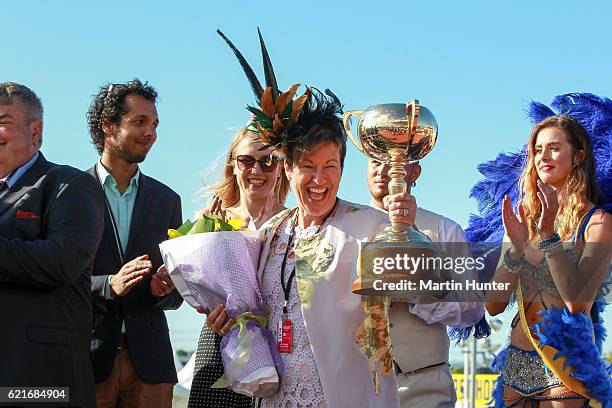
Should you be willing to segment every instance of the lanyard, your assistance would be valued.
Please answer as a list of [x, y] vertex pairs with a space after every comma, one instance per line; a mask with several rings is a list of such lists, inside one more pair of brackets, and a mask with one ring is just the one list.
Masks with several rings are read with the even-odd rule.
[[292, 217], [291, 228], [291, 233], [289, 237], [285, 253], [283, 259], [281, 267], [281, 286], [283, 290], [284, 296], [283, 315], [287, 315], [287, 306], [291, 287], [293, 280], [295, 276], [295, 266], [292, 270], [289, 276], [286, 287], [285, 284], [285, 273], [286, 263], [291, 246], [292, 245], [295, 233], [295, 226], [298, 215], [297, 212], [295, 217]]
[[[293, 242], [295, 233], [295, 227], [299, 214], [299, 208], [291, 222], [291, 232], [288, 241], [286, 250], [283, 259], [281, 267], [281, 286], [283, 290], [284, 296], [283, 315], [287, 315], [288, 311], [287, 307], [292, 283], [294, 279], [296, 270], [294, 266], [288, 278], [286, 286], [285, 283], [285, 273], [287, 258]], [[338, 203], [338, 198], [330, 211], [328, 212], [319, 226], [315, 234], [319, 233], [322, 227], [336, 208]]]

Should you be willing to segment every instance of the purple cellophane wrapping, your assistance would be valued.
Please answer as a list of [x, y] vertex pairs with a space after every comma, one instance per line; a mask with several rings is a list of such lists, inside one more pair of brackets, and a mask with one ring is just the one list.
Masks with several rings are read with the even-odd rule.
[[[263, 316], [263, 302], [256, 275], [261, 247], [261, 241], [258, 231], [233, 231], [231, 232], [216, 232], [188, 235], [163, 242], [160, 246], [164, 263], [168, 269], [173, 282], [185, 300], [193, 307], [201, 307], [212, 310], [220, 304], [224, 303], [229, 316], [233, 318], [244, 312], [250, 311], [259, 316]], [[251, 352], [248, 361], [240, 367], [231, 364], [237, 353], [236, 345], [239, 329], [234, 329], [222, 339], [221, 352], [226, 374], [231, 387], [241, 393], [257, 393], [261, 386], [269, 388], [279, 381], [275, 370], [275, 359], [271, 352], [270, 335], [257, 324], [251, 321], [246, 325], [251, 341]], [[257, 373], [263, 373], [258, 378]]]

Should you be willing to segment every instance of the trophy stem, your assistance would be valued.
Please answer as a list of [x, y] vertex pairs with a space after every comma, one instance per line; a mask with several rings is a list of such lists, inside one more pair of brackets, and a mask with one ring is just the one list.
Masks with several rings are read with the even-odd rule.
[[[391, 148], [389, 151], [389, 162], [390, 166], [389, 175], [391, 179], [388, 185], [389, 195], [404, 193], [407, 191], [407, 184], [404, 179], [407, 173], [405, 169], [406, 157], [406, 150], [401, 148]], [[406, 226], [404, 223], [392, 221], [392, 227], [397, 227]]]

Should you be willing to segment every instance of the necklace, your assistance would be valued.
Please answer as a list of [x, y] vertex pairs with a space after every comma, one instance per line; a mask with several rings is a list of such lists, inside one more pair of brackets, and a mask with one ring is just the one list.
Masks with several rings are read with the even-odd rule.
[[[292, 215], [291, 226], [291, 230], [281, 266], [281, 285], [284, 295], [283, 315], [287, 316], [287, 306], [292, 283], [295, 276], [295, 265], [293, 268], [288, 278], [286, 285], [285, 284], [285, 273], [287, 258], [292, 246], [295, 234], [295, 229], [299, 214], [299, 210], [298, 208], [293, 217]], [[338, 199], [336, 198], [335, 204], [328, 213], [324, 217], [315, 234], [319, 233], [322, 227], [326, 222], [330, 216], [335, 210], [338, 204]]]

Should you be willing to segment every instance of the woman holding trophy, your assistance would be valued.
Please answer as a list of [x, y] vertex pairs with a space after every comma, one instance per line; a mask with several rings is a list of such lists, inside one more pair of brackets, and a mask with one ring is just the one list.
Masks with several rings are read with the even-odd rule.
[[[298, 208], [285, 211], [270, 220], [263, 228], [266, 238], [262, 252], [258, 274], [264, 299], [271, 310], [268, 317], [270, 329], [285, 335], [278, 343], [284, 365], [280, 392], [261, 401], [265, 407], [285, 406], [338, 407], [379, 407], [398, 406], [394, 374], [382, 377], [382, 395], [375, 396], [368, 361], [352, 338], [365, 317], [360, 297], [351, 292], [357, 269], [358, 240], [366, 238], [381, 230], [389, 221], [385, 214], [365, 206], [350, 203], [337, 198], [346, 148], [346, 140], [339, 114], [340, 104], [331, 94], [327, 97], [314, 91], [301, 117], [311, 122], [302, 129], [300, 144], [286, 150], [285, 169], [295, 191]], [[212, 315], [207, 320], [212, 329], [220, 335], [226, 334], [226, 319]], [[403, 217], [401, 196], [391, 201], [391, 217], [399, 219]]]
[[[407, 221], [408, 194], [397, 194], [388, 200], [389, 215], [365, 206], [349, 203], [337, 197], [346, 151], [346, 136], [341, 117], [342, 107], [336, 96], [328, 90], [324, 93], [309, 87], [301, 97], [293, 98], [299, 86], [294, 84], [286, 93], [279, 92], [274, 81], [264, 91], [249, 73], [253, 71], [247, 65], [245, 69], [260, 106], [248, 108], [254, 115], [252, 125], [262, 141], [284, 157], [285, 171], [293, 186], [298, 207], [281, 213], [263, 225], [264, 239], [258, 270], [258, 281], [268, 309], [268, 328], [276, 333], [276, 345], [282, 359], [281, 385], [278, 392], [261, 400], [263, 407], [303, 406], [308, 407], [391, 407], [399, 405], [395, 377], [392, 371], [381, 377], [379, 395], [372, 382], [370, 364], [353, 337], [366, 317], [361, 297], [352, 293], [352, 285], [357, 276], [357, 262], [360, 240], [366, 239], [382, 229], [392, 220]], [[226, 335], [227, 320], [224, 316], [211, 314], [208, 319], [209, 327], [219, 335]], [[226, 39], [245, 67], [245, 61], [232, 44]], [[272, 67], [266, 63], [269, 74]]]
[[[247, 129], [242, 129], [234, 136], [226, 158], [221, 181], [210, 188], [213, 198], [201, 213], [208, 216], [217, 216], [242, 220], [243, 225], [256, 230], [274, 215], [282, 211], [289, 191], [289, 183], [284, 174], [282, 164], [276, 156], [272, 155], [271, 149], [267, 148], [261, 143], [257, 142], [257, 135]], [[212, 332], [205, 323], [200, 334], [196, 355], [196, 365], [189, 400], [189, 407], [200, 407], [221, 406], [230, 408], [251, 407], [252, 398], [225, 388], [210, 388], [224, 374], [219, 348], [221, 339]], [[227, 317], [227, 313], [223, 307], [219, 307], [210, 313]], [[230, 324], [235, 323], [230, 319]]]
[[[494, 281], [510, 284], [507, 291], [488, 295], [487, 310], [492, 316], [501, 313], [512, 299], [516, 301], [519, 310], [512, 323], [511, 340], [507, 348], [498, 354], [492, 365], [501, 374], [494, 396], [496, 407], [609, 407], [612, 402], [612, 379], [601, 357], [603, 322], [601, 318], [612, 256], [612, 223], [610, 190], [602, 195], [596, 180], [596, 164], [593, 149], [595, 138], [610, 135], [609, 114], [612, 102], [586, 93], [558, 96], [553, 105], [562, 112], [558, 115], [544, 105], [532, 103], [531, 114], [537, 121], [522, 157], [515, 157], [513, 163], [525, 163], [518, 185], [519, 201], [517, 214], [513, 210], [510, 196], [506, 195], [502, 204], [502, 220], [508, 245], [495, 273]], [[483, 182], [474, 190], [482, 205], [487, 199], [477, 191], [494, 191], [493, 187], [508, 180], [496, 179]], [[481, 228], [491, 230], [492, 220], [485, 216], [473, 222], [468, 233], [474, 235]], [[610, 180], [612, 173], [601, 165], [598, 174], [601, 181]], [[609, 160], [609, 152], [602, 152], [606, 145], [599, 144], [600, 159]], [[486, 163], [490, 175], [501, 160]], [[504, 165], [504, 174], [513, 174], [512, 169]], [[516, 187], [507, 193], [516, 196]], [[476, 240], [486, 240], [485, 233]], [[591, 131], [590, 136], [581, 123]]]

